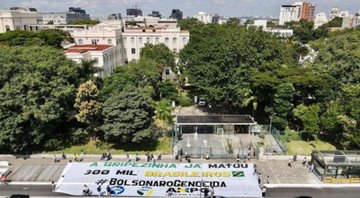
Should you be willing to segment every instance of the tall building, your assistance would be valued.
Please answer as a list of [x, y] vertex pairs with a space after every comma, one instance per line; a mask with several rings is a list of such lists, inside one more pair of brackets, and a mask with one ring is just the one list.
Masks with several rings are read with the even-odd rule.
[[335, 17], [339, 17], [339, 8], [332, 8], [330, 12], [329, 20], [331, 20], [335, 18]]
[[328, 21], [327, 17], [325, 13], [318, 13], [315, 18], [314, 23], [314, 27], [315, 29], [323, 25], [324, 23], [325, 25]]
[[315, 4], [307, 3], [309, 2], [304, 2], [302, 5], [301, 14], [300, 19], [304, 19], [309, 21], [313, 21], [315, 18], [315, 8], [316, 8]]
[[294, 21], [298, 21], [301, 19], [309, 20], [311, 21], [315, 19], [315, 4], [313, 4], [305, 2], [296, 2], [296, 3], [289, 5], [282, 5], [280, 9], [280, 14], [279, 25], [283, 25], [287, 22]]
[[169, 18], [174, 19], [180, 20], [183, 19], [183, 12], [181, 10], [177, 9], [173, 9]]
[[132, 17], [142, 16], [142, 10], [138, 8], [135, 6], [135, 8], [130, 8], [126, 10], [127, 16], [134, 16]]
[[161, 17], [161, 15], [159, 11], [152, 11], [152, 13], [147, 16], [162, 18]]
[[193, 16], [193, 17], [197, 19], [201, 22], [205, 24], [209, 24], [213, 22], [213, 16], [210, 14], [208, 14], [204, 12], [199, 12], [198, 14]]
[[37, 12], [35, 8], [31, 8], [27, 9], [27, 8], [14, 7], [9, 10], [0, 10], [0, 33], [3, 33], [8, 31], [17, 30], [26, 30], [29, 25], [37, 25], [42, 23], [42, 19], [41, 15]]
[[72, 23], [73, 21], [81, 19], [90, 19], [90, 15], [86, 13], [86, 11], [85, 10], [80, 8], [81, 7], [69, 7], [69, 9], [67, 12], [49, 13], [41, 13], [41, 14], [43, 18], [43, 24], [63, 25]]

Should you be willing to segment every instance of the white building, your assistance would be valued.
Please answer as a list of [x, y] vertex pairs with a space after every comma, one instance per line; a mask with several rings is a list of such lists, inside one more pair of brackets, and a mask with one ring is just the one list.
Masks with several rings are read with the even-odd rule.
[[178, 23], [177, 19], [171, 19], [155, 17], [147, 16], [140, 16], [136, 17], [124, 18], [124, 23], [125, 25], [129, 25], [133, 24], [133, 25], [146, 27], [147, 26], [152, 26], [156, 27], [159, 26], [169, 28], [176, 28], [178, 24]]
[[268, 28], [264, 31], [277, 35], [279, 37], [283, 38], [287, 38], [292, 36], [293, 35], [293, 31], [292, 29], [288, 29], [272, 28]]
[[300, 20], [301, 12], [302, 3], [294, 3], [296, 4], [288, 5], [282, 5], [280, 9], [280, 12], [279, 25], [283, 25], [287, 22], [294, 21], [298, 21]]
[[140, 57], [141, 48], [143, 48], [146, 43], [156, 44], [163, 43], [172, 51], [175, 53], [179, 52], [189, 41], [189, 31], [184, 31], [179, 28], [152, 27], [127, 27], [122, 34], [123, 41], [127, 56], [128, 61], [134, 60], [138, 60]]
[[205, 24], [209, 24], [212, 23], [213, 19], [213, 16], [204, 12], [199, 12], [198, 14], [193, 16], [193, 18], [195, 18], [199, 20], [201, 22]]
[[101, 45], [97, 44], [99, 45], [76, 45], [66, 49], [65, 51], [65, 55], [70, 59], [78, 63], [81, 63], [83, 59], [84, 60], [94, 60], [95, 62], [95, 67], [101, 68], [102, 71], [94, 75], [102, 77], [103, 78], [110, 75], [112, 71], [115, 67], [120, 65], [123, 63], [121, 57], [120, 52], [116, 46], [108, 45]]
[[252, 24], [248, 24], [247, 27], [253, 27], [262, 28], [264, 31], [267, 27], [267, 20], [254, 20], [254, 23]]
[[352, 20], [352, 27], [355, 28], [360, 26], [360, 10], [359, 13], [355, 14]]
[[335, 18], [335, 17], [339, 17], [339, 12], [340, 14], [339, 8], [335, 8], [337, 7], [333, 8], [332, 8], [330, 12], [330, 15], [329, 20], [331, 20]]
[[328, 20], [325, 13], [321, 12], [323, 13], [318, 13], [316, 16], [314, 23], [314, 27], [315, 29], [327, 23], [328, 21]]
[[26, 29], [28, 25], [32, 25], [41, 24], [42, 18], [40, 14], [35, 11], [37, 10], [33, 9], [18, 8], [15, 10], [0, 10], [0, 33], [3, 33], [8, 31], [17, 30], [26, 30]]

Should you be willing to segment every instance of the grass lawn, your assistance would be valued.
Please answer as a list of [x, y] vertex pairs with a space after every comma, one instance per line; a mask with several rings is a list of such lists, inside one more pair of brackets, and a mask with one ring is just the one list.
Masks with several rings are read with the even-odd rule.
[[310, 155], [312, 151], [312, 150], [316, 149], [317, 150], [336, 150], [335, 146], [334, 146], [327, 142], [319, 141], [312, 141], [308, 142], [304, 141], [289, 141], [287, 145], [287, 150], [288, 154], [308, 155]]
[[47, 153], [59, 153], [59, 154], [63, 152], [70, 154], [80, 153], [82, 150], [87, 154], [100, 154], [108, 152], [108, 149], [110, 149], [111, 154], [133, 154], [137, 153], [140, 154], [144, 154], [148, 152], [150, 153], [157, 154], [161, 153], [162, 154], [171, 154], [171, 138], [165, 137], [161, 137], [163, 138], [159, 138], [156, 142], [149, 142], [149, 144], [124, 144], [120, 146], [114, 147], [113, 145], [104, 143], [96, 145], [96, 141], [89, 141], [87, 144], [83, 145], [78, 145], [69, 147], [62, 150], [53, 151]]

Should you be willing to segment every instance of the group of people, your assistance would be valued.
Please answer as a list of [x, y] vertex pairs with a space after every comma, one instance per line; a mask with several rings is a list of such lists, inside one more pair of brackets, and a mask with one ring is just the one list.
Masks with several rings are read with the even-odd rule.
[[106, 153], [103, 153], [100, 159], [101, 160], [103, 160], [108, 161], [112, 159], [112, 156], [110, 152]]
[[[302, 163], [303, 166], [307, 166], [309, 170], [309, 172], [312, 172], [314, 169], [314, 164], [310, 161], [308, 161], [307, 157], [304, 157]], [[292, 163], [296, 161], [297, 161], [297, 155], [294, 155], [292, 159], [291, 157], [288, 162], [288, 167], [292, 167]]]
[[[102, 186], [100, 185], [98, 185], [96, 190], [98, 193], [98, 195], [99, 197], [103, 195], [111, 195], [111, 189], [109, 185], [107, 185], [105, 193], [102, 189]], [[88, 196], [92, 195], [93, 193], [87, 185], [84, 185], [83, 188], [82, 193], [83, 191], [83, 195]]]

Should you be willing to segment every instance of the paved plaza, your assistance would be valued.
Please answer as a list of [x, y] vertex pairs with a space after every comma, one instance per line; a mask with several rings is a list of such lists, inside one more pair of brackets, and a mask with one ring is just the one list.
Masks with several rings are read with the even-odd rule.
[[[4, 157], [0, 156], [0, 160], [5, 160], [11, 163], [11, 173], [8, 178], [13, 182], [45, 182], [57, 181], [63, 169], [71, 158], [55, 163], [51, 155], [39, 155], [39, 156], [28, 158]], [[266, 177], [270, 176], [270, 184], [320, 184], [321, 182], [313, 173], [309, 173], [308, 168], [300, 163], [302, 159], [292, 163], [292, 167], [288, 167], [287, 160], [258, 160], [253, 159], [246, 162], [256, 164], [261, 175], [262, 183], [266, 183]], [[212, 159], [208, 160], [202, 159], [192, 159], [192, 163], [236, 163], [236, 159]], [[99, 155], [84, 155], [84, 162], [99, 161], [101, 156]], [[178, 162], [170, 154], [162, 157], [161, 162]], [[124, 155], [113, 155], [113, 161], [127, 161], [126, 156]], [[145, 162], [145, 156], [141, 156], [141, 162]], [[135, 159], [135, 156], [130, 156], [131, 159]], [[183, 161], [182, 163], [187, 163]]]

